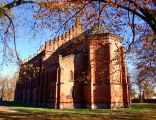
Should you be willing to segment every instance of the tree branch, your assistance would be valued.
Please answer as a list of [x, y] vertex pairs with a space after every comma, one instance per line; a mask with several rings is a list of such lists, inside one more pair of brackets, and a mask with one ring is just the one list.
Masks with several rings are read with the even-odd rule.
[[61, 30], [62, 26], [66, 25], [69, 21], [82, 11], [89, 3], [86, 4], [81, 8], [74, 14], [62, 24], [62, 25], [58, 30], [56, 33], [56, 36], [60, 30]]
[[[156, 23], [155, 16], [152, 14], [149, 13], [151, 12], [147, 10], [146, 12], [144, 9], [140, 8], [138, 8], [138, 4], [131, 0], [127, 0], [128, 3], [128, 1], [134, 4], [142, 14], [141, 14], [135, 10], [134, 10], [129, 7], [123, 6], [125, 5], [117, 4], [117, 1], [116, 3], [117, 7], [122, 8], [133, 13], [139, 17], [143, 20], [148, 23], [149, 27], [150, 26], [154, 33], [156, 33]], [[94, 1], [98, 1], [107, 3], [111, 3], [109, 1], [105, 0], [91, 0]]]
[[38, 3], [31, 0], [27, 1], [23, 0], [14, 0], [14, 1], [10, 3], [3, 6], [3, 8], [10, 9], [20, 5], [23, 4], [36, 3]]
[[9, 20], [13, 28], [13, 35], [14, 45], [16, 56], [19, 63], [20, 60], [19, 55], [18, 55], [16, 46], [16, 42], [15, 31], [15, 27], [13, 22], [11, 18], [5, 13], [4, 12], [4, 16], [6, 16]]

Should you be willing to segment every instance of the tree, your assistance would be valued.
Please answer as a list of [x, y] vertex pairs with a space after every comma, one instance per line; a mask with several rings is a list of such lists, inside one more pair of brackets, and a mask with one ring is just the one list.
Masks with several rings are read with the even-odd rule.
[[154, 86], [150, 83], [149, 79], [148, 82], [147, 80], [144, 86], [144, 90], [143, 92], [144, 96], [144, 99], [150, 99], [155, 95], [154, 90]]
[[[37, 0], [15, 0], [2, 6], [2, 8], [0, 10], [1, 16], [6, 15], [5, 11], [9, 10], [7, 9], [13, 9], [11, 8], [16, 7], [23, 4], [33, 3], [37, 3], [43, 5], [43, 7], [47, 8], [48, 9], [54, 9], [52, 10], [59, 9], [69, 9], [70, 7], [74, 7], [73, 5], [73, 4], [77, 4], [81, 6], [74, 6], [77, 8], [78, 8], [83, 5], [80, 4], [93, 4], [94, 1], [102, 2], [104, 5], [105, 6], [110, 6], [118, 8], [121, 8], [136, 15], [142, 19], [147, 22], [154, 32], [156, 32], [156, 23], [155, 12], [154, 5], [156, 5], [155, 1], [153, 0], [150, 1], [146, 0], [143, 1], [139, 0], [117, 0], [119, 1], [113, 0], [85, 0], [87, 1], [80, 0], [74, 1], [76, 0], [67, 0], [60, 2], [62, 1], [56, 0], [48, 0], [48, 2], [44, 1], [44, 0], [41, 2], [37, 2]], [[86, 8], [82, 7], [84, 9], [80, 9], [80, 11], [79, 12]]]
[[4, 93], [5, 85], [5, 81], [2, 81], [0, 87], [1, 85], [0, 94], [1, 94], [0, 101], [3, 101], [4, 97]]
[[[62, 1], [56, 0], [48, 0], [48, 2], [44, 0], [40, 1], [42, 2], [37, 2], [37, 0], [15, 0], [13, 1], [8, 3], [6, 2], [2, 2], [2, 6], [0, 10], [1, 17], [2, 16], [3, 16], [7, 17], [11, 24], [13, 25], [10, 16], [8, 16], [8, 11], [15, 7], [17, 7], [24, 4], [32, 4], [33, 7], [37, 14], [33, 16], [37, 19], [41, 19], [45, 18], [46, 20], [42, 23], [46, 24], [50, 25], [50, 24], [47, 20], [51, 19], [52, 17], [56, 17], [58, 21], [61, 25], [61, 27], [71, 21], [75, 19], [72, 19], [79, 14], [82, 16], [87, 27], [92, 22], [96, 22], [100, 20], [105, 23], [107, 27], [113, 31], [114, 27], [114, 26], [118, 25], [119, 26], [114, 30], [118, 31], [121, 29], [119, 25], [127, 25], [131, 27], [132, 31], [133, 39], [129, 45], [133, 43], [135, 39], [135, 35], [137, 31], [142, 32], [144, 32], [147, 28], [139, 23], [138, 25], [137, 20], [142, 19], [147, 25], [148, 23], [148, 27], [150, 26], [154, 33], [156, 33], [156, 20], [155, 16], [156, 14], [154, 5], [156, 4], [154, 0], [147, 1], [145, 0], [117, 0], [119, 1], [113, 0], [75, 0], [66, 0]], [[52, 25], [54, 29], [56, 27], [56, 23], [52, 22], [51, 26]], [[114, 16], [115, 20], [112, 17], [110, 21], [109, 15]], [[156, 40], [153, 38], [152, 43]], [[121, 18], [124, 20], [119, 20], [119, 18]], [[35, 10], [37, 6], [38, 10]], [[37, 4], [38, 5], [33, 5], [33, 4]], [[47, 27], [46, 25], [43, 26]], [[123, 28], [122, 31], [123, 33]]]
[[154, 88], [156, 84], [152, 78], [151, 79], [151, 75], [147, 76], [148, 73], [150, 73], [150, 70], [144, 69], [143, 69], [139, 71], [137, 78], [135, 82], [138, 87], [139, 91], [139, 93], [140, 101], [143, 102], [143, 99], [152, 98], [150, 97], [154, 96]]
[[136, 96], [137, 94], [135, 89], [133, 88], [131, 88], [130, 92], [131, 90], [131, 97], [132, 99], [136, 98]]
[[[156, 52], [156, 46], [155, 48], [156, 40], [156, 10], [155, 6], [156, 4], [155, 0], [62, 0], [64, 1], [56, 0], [49, 0], [47, 1], [43, 0], [39, 2], [36, 0], [14, 0], [10, 2], [2, 1], [1, 3], [0, 14], [3, 28], [2, 37], [1, 37], [4, 42], [4, 47], [3, 52], [5, 53], [7, 48], [9, 49], [6, 41], [11, 37], [13, 37], [17, 59], [20, 60], [16, 50], [15, 31], [16, 27], [13, 20], [15, 19], [12, 13], [12, 9], [15, 7], [22, 6], [25, 4], [29, 4], [28, 8], [32, 10], [33, 14], [34, 20], [33, 30], [38, 29], [40, 30], [44, 28], [53, 30], [56, 32], [56, 36], [67, 30], [75, 21], [77, 16], [81, 16], [82, 24], [86, 30], [94, 25], [94, 24], [103, 23], [106, 28], [111, 32], [124, 37], [123, 45], [126, 47], [125, 53], [130, 52], [135, 53], [136, 58], [138, 62], [137, 63], [138, 69], [143, 68], [150, 67], [154, 68], [156, 64], [155, 58]], [[10, 55], [13, 56], [15, 55]]]
[[6, 78], [2, 80], [0, 84], [1, 90], [0, 88], [0, 92], [1, 98], [0, 96], [0, 101], [3, 101], [5, 98], [6, 89], [8, 88], [8, 79]]
[[13, 77], [9, 78], [9, 77], [2, 78], [0, 82], [0, 101], [10, 101], [14, 100], [14, 93], [16, 85], [16, 81], [18, 80], [18, 74], [16, 73]]

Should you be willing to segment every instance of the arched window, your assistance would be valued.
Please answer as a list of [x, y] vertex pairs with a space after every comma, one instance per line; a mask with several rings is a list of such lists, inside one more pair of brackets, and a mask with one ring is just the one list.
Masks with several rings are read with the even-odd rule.
[[71, 69], [70, 74], [70, 81], [74, 81], [74, 73]]
[[75, 88], [76, 87], [72, 86], [70, 92], [70, 96], [73, 98], [77, 97], [76, 96], [75, 92]]

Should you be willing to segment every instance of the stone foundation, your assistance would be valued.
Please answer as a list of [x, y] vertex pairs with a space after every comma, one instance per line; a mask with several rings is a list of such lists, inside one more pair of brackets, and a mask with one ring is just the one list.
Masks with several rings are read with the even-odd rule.
[[124, 106], [122, 102], [115, 102], [111, 103], [111, 104], [110, 108], [114, 109], [119, 108], [124, 108]]
[[60, 104], [59, 108], [62, 109], [71, 109], [75, 108], [73, 103], [69, 103], [65, 102], [67, 103], [60, 103]]

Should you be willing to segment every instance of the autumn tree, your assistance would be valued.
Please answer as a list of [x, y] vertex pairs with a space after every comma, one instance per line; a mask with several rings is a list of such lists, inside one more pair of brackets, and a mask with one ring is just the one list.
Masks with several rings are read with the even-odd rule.
[[144, 96], [143, 94], [144, 98], [145, 99], [151, 99], [155, 94], [154, 90], [154, 86], [148, 79], [144, 84], [144, 88], [143, 92]]
[[3, 101], [4, 97], [4, 93], [5, 85], [5, 81], [3, 81], [5, 80], [1, 81], [1, 85], [0, 86], [1, 86], [0, 91], [0, 101]]
[[13, 77], [9, 78], [10, 77], [5, 77], [0, 80], [0, 101], [13, 101], [14, 99], [14, 92], [15, 90], [16, 82], [18, 79], [18, 74], [16, 73]]
[[133, 88], [131, 88], [131, 97], [132, 99], [136, 98], [137, 93], [135, 89]]
[[[135, 57], [138, 71], [143, 68], [149, 71], [149, 68], [153, 73], [149, 75], [155, 76], [156, 60], [156, 17], [156, 4], [155, 0], [44, 0], [40, 1], [36, 0], [14, 0], [10, 2], [3, 0], [0, 3], [0, 20], [2, 28], [1, 40], [3, 44], [3, 48], [1, 51], [5, 54], [4, 58], [7, 58], [16, 54], [18, 61], [20, 59], [16, 50], [16, 43], [15, 39], [16, 35], [16, 25], [14, 25], [14, 15], [12, 11], [14, 7], [24, 6], [24, 7], [33, 11], [33, 19], [34, 21], [31, 30], [35, 30], [48, 29], [55, 31], [56, 35], [61, 34], [74, 24], [77, 16], [80, 16], [82, 23], [82, 25], [85, 30], [91, 27], [95, 24], [101, 23], [104, 25], [108, 32], [116, 34], [124, 38], [123, 44], [126, 49], [125, 53], [132, 52], [133, 60]], [[15, 47], [14, 50], [10, 49], [8, 45], [10, 38], [13, 38]], [[23, 5], [28, 3], [28, 7]], [[146, 77], [148, 72], [145, 71]], [[9, 57], [8, 54], [7, 50], [9, 50]], [[14, 51], [14, 53], [11, 52]]]
[[[141, 69], [143, 70], [140, 70], [136, 79], [135, 84], [137, 85], [139, 92], [139, 97], [141, 102], [144, 100], [142, 99], [152, 98], [150, 97], [154, 96], [154, 89], [156, 85], [155, 81], [154, 80], [151, 76], [150, 74], [152, 73], [150, 69], [149, 70], [145, 69]], [[150, 75], [147, 75], [148, 74]]]

